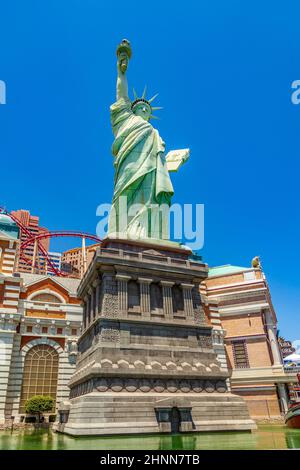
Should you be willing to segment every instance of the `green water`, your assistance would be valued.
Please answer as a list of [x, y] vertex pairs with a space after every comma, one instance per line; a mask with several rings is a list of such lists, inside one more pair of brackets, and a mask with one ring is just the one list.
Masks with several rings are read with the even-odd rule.
[[300, 448], [300, 430], [287, 428], [283, 426], [265, 426], [259, 426], [258, 430], [251, 433], [238, 432], [222, 433], [207, 433], [172, 435], [154, 435], [132, 436], [75, 438], [45, 430], [31, 431], [15, 431], [12, 433], [5, 431], [0, 431], [0, 450], [114, 450], [169, 450], [173, 449], [180, 450], [243, 449], [255, 450], [256, 449], [277, 449]]

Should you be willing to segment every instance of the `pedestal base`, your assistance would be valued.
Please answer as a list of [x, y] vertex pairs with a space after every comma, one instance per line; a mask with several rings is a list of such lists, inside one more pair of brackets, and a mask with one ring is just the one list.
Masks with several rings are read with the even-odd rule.
[[70, 400], [70, 411], [68, 422], [64, 424], [55, 423], [54, 430], [74, 436], [101, 435], [153, 433], [188, 432], [213, 431], [250, 431], [256, 428], [255, 422], [251, 420], [244, 400], [229, 393], [192, 393], [187, 396], [180, 394], [159, 393], [155, 394], [132, 394], [100, 393], [94, 392]]
[[218, 360], [212, 341], [212, 326], [208, 325], [200, 292], [200, 283], [207, 277], [208, 267], [200, 260], [193, 259], [189, 250], [170, 243], [166, 246], [144, 241], [116, 240], [106, 239], [98, 250], [78, 289], [78, 293], [84, 302], [83, 332], [78, 342], [78, 352], [76, 370], [70, 381], [70, 402], [60, 408], [60, 422], [54, 429], [76, 436], [87, 435], [191, 432], [198, 431], [251, 430], [256, 426], [249, 416], [246, 404], [243, 399], [228, 392], [226, 381], [230, 375]]

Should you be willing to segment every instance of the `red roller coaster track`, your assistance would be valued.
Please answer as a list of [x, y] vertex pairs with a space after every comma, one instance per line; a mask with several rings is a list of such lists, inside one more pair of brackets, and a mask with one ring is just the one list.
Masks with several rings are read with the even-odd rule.
[[42, 239], [58, 237], [78, 237], [82, 239], [88, 239], [100, 243], [101, 239], [95, 235], [89, 233], [73, 231], [51, 231], [35, 235], [14, 216], [10, 213], [4, 208], [0, 207], [0, 213], [7, 215], [15, 222], [22, 232], [26, 234], [26, 239], [20, 246], [20, 250], [19, 255], [22, 260], [28, 265], [32, 265], [33, 259], [28, 258], [25, 254], [25, 250], [28, 246], [32, 245], [36, 246], [38, 252], [44, 257], [47, 262], [48, 269], [52, 272], [57, 276], [66, 276], [66, 274], [62, 273], [55, 265], [51, 259], [47, 251], [43, 246], [41, 242]]

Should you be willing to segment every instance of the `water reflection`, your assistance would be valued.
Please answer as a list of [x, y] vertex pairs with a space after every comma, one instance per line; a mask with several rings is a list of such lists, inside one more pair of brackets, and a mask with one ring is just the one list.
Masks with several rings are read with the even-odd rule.
[[27, 450], [31, 449], [36, 450], [80, 450], [84, 449], [89, 450], [135, 450], [139, 449], [144, 450], [195, 450], [226, 449], [247, 449], [251, 450], [260, 449], [273, 449], [300, 448], [300, 430], [290, 429], [283, 426], [260, 426], [258, 430], [252, 433], [243, 432], [209, 433], [166, 435], [127, 436], [107, 437], [98, 437], [75, 438], [42, 430], [15, 432], [0, 432], [0, 450]]
[[293, 449], [300, 448], [300, 439], [299, 432], [297, 435], [296, 431], [288, 433], [287, 433], [285, 437], [286, 439], [286, 448]]

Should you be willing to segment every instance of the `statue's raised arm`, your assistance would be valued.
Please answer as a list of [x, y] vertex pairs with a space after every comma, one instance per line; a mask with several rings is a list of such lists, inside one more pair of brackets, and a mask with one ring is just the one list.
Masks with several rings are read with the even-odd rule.
[[131, 51], [131, 47], [129, 41], [124, 38], [117, 49], [117, 67], [118, 75], [117, 80], [116, 99], [118, 100], [122, 98], [128, 99], [128, 87], [126, 73], [129, 61], [131, 57], [132, 52]]

